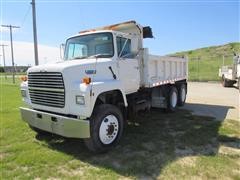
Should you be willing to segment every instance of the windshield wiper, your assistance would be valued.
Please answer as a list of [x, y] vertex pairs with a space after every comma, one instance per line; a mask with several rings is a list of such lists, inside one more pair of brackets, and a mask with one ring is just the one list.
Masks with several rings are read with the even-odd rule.
[[78, 57], [73, 57], [73, 59], [81, 59], [88, 58], [88, 56], [76, 56]]
[[111, 57], [111, 55], [106, 53], [107, 54], [98, 54], [92, 55], [86, 58], [102, 58]]
[[79, 59], [84, 59], [87, 58], [85, 59], [94, 58], [102, 58], [111, 57], [111, 55], [109, 54], [95, 54], [97, 55], [85, 56], [81, 56], [73, 57], [74, 60]]

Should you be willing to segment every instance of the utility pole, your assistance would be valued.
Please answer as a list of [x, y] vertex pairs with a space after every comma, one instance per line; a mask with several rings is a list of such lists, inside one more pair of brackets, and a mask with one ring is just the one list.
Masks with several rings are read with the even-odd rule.
[[2, 46], [2, 53], [3, 59], [4, 69], [5, 79], [7, 79], [6, 73], [5, 70], [6, 72], [5, 66], [6, 68], [5, 57], [5, 51], [4, 47], [9, 46], [7, 45], [2, 44], [2, 45], [0, 45], [1, 46]]
[[35, 65], [38, 65], [39, 64], [38, 57], [38, 51], [37, 38], [37, 34], [36, 19], [36, 11], [35, 4], [35, 0], [32, 0], [31, 4], [32, 6], [32, 11], [33, 25], [33, 29], [34, 45], [34, 51], [35, 61]]
[[10, 34], [11, 48], [12, 63], [12, 71], [13, 79], [13, 83], [15, 83], [15, 75], [14, 60], [13, 49], [12, 34], [12, 29], [15, 28], [21, 28], [18, 26], [6, 25], [2, 25], [2, 27], [5, 27], [10, 29]]

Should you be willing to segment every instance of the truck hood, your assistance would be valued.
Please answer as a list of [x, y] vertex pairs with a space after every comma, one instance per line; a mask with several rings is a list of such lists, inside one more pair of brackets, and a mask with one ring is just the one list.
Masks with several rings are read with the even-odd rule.
[[[77, 60], [61, 61], [54, 63], [50, 64], [46, 64], [37, 66], [32, 66], [34, 67], [29, 68], [28, 72], [38, 72], [42, 71], [51, 72], [62, 72], [70, 68], [78, 68], [83, 67], [83, 68], [87, 66], [92, 66], [96, 63], [96, 59], [94, 58], [90, 58], [92, 59], [81, 59]], [[103, 62], [107, 62], [111, 61], [111, 58], [98, 58], [97, 61], [98, 63]]]
[[113, 77], [111, 71], [109, 70], [109, 66], [111, 66], [114, 72], [117, 73], [116, 61], [111, 59], [112, 58], [98, 58], [96, 64], [96, 60], [95, 58], [89, 59], [83, 59], [67, 61], [57, 62], [59, 63], [48, 64], [36, 66], [33, 67], [28, 70], [28, 73], [33, 72], [60, 72], [63, 76], [64, 82], [66, 86], [70, 87], [74, 84], [78, 87], [81, 82], [83, 77], [89, 77], [97, 81], [112, 79]]
[[[75, 101], [76, 95], [80, 95], [84, 96], [88, 88], [91, 88], [85, 84], [83, 85], [82, 81], [84, 77], [90, 77], [92, 82], [100, 82], [104, 81], [113, 80], [113, 75], [109, 69], [110, 65], [117, 76], [117, 70], [116, 61], [109, 58], [97, 58], [97, 64], [95, 58], [92, 59], [84, 59], [61, 62], [56, 63], [52, 64], [47, 64], [33, 67], [28, 70], [28, 74], [32, 72], [37, 72], [37, 74], [43, 74], [46, 72], [58, 72], [62, 74], [64, 84], [65, 96], [65, 107], [61, 108], [46, 106], [32, 103], [31, 105], [34, 109], [38, 109], [43, 110], [65, 114], [79, 114], [75, 112], [78, 112], [83, 115], [86, 113], [85, 106], [71, 106]], [[35, 86], [34, 81], [38, 81], [38, 79], [32, 78], [31, 82], [31, 86]], [[44, 83], [42, 83], [40, 87], [44, 87]], [[44, 82], [44, 79], [40, 82]], [[39, 88], [38, 84], [36, 87]], [[51, 78], [51, 83], [53, 80]], [[57, 83], [56, 81], [52, 83]]]

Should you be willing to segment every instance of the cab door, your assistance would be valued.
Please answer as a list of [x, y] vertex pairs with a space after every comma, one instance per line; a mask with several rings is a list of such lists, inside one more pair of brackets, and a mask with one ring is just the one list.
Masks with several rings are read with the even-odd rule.
[[120, 79], [125, 90], [125, 93], [129, 94], [130, 93], [136, 92], [139, 88], [140, 84], [140, 75], [138, 59], [136, 59], [131, 51], [131, 39], [129, 39], [122, 37], [118, 37], [116, 38], [117, 42], [118, 64], [119, 68], [119, 73]]

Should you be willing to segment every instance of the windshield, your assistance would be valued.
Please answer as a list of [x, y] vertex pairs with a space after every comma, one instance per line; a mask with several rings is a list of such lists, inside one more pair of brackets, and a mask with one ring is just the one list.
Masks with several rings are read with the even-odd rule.
[[67, 40], [66, 48], [65, 51], [65, 55], [64, 59], [66, 60], [81, 59], [91, 57], [95, 55], [99, 55], [104, 58], [105, 57], [112, 57], [114, 54], [113, 42], [113, 38], [112, 33], [97, 33], [95, 34], [84, 35], [80, 36], [71, 38]]

